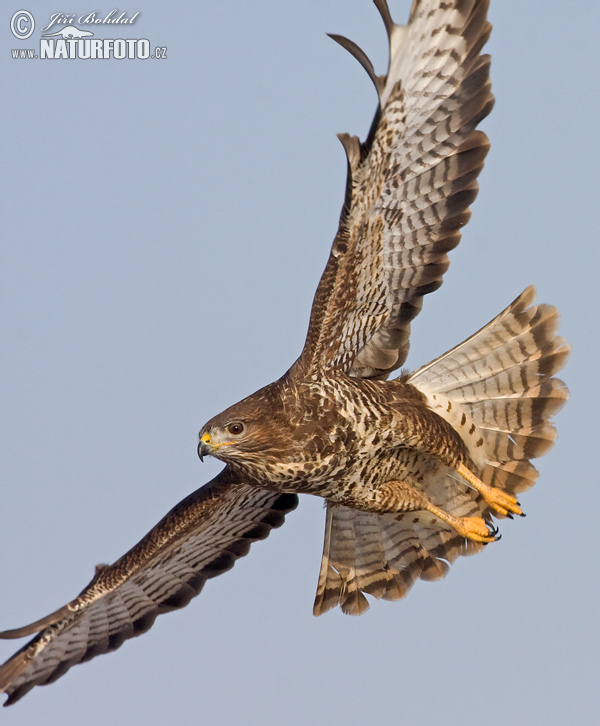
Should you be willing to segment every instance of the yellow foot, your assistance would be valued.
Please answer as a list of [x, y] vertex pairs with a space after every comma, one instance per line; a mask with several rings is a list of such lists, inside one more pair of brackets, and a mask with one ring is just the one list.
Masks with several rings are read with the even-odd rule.
[[457, 468], [458, 473], [474, 487], [482, 496], [487, 505], [497, 513], [503, 515], [510, 517], [514, 514], [521, 516], [525, 516], [516, 498], [500, 489], [486, 484], [477, 477], [466, 467], [461, 463]]
[[498, 529], [486, 523], [485, 520], [479, 517], [455, 517], [442, 510], [429, 502], [426, 502], [424, 508], [434, 514], [448, 524], [460, 535], [476, 542], [487, 544], [498, 540], [502, 537], [498, 534]]
[[488, 526], [483, 518], [473, 517], [462, 517], [460, 518], [455, 518], [454, 521], [450, 522], [453, 527], [460, 535], [479, 543], [489, 543], [501, 539], [497, 529]]
[[516, 498], [497, 488], [493, 487], [489, 487], [489, 491], [482, 492], [485, 502], [496, 512], [502, 515], [509, 516], [516, 514], [520, 516], [525, 516]]

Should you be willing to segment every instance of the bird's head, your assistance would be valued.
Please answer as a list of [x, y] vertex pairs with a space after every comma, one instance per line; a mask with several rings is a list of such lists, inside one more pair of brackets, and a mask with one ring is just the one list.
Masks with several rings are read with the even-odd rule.
[[244, 439], [251, 435], [251, 428], [247, 422], [238, 419], [220, 422], [217, 419], [221, 417], [215, 417], [204, 426], [201, 431], [198, 449], [198, 453], [201, 460], [207, 455], [214, 456], [227, 462], [228, 458], [227, 447], [237, 447], [234, 449], [230, 449], [230, 453], [235, 457], [235, 453], [240, 450], [240, 445], [243, 446]]
[[280, 456], [285, 453], [290, 441], [288, 424], [283, 414], [280, 391], [276, 384], [271, 384], [215, 416], [202, 427], [199, 436], [198, 453], [202, 461], [204, 456], [210, 455], [229, 464], [247, 466], [265, 461], [276, 452]]

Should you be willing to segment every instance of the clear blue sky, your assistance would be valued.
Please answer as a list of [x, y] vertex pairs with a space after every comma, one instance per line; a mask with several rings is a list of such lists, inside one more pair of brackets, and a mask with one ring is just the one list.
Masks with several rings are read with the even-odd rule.
[[[126, 35], [167, 47], [167, 59], [146, 61], [12, 60], [10, 48], [35, 47], [49, 14], [113, 8], [28, 2], [2, 6], [0, 69], [4, 91], [0, 261], [0, 550], [2, 557], [0, 628], [16, 627], [46, 614], [76, 595], [91, 577], [95, 563], [113, 561], [143, 535], [172, 505], [213, 476], [221, 465], [196, 458], [197, 432], [206, 419], [284, 372], [301, 350], [312, 298], [335, 232], [345, 183], [345, 159], [335, 132], [366, 133], [375, 107], [375, 93], [361, 67], [324, 33], [345, 33], [369, 52], [379, 72], [386, 71], [386, 38], [378, 13], [369, 0], [237, 1], [168, 4], [144, 0], [118, 9], [141, 14]], [[320, 500], [305, 500], [285, 525], [226, 575], [212, 581], [184, 611], [161, 617], [149, 633], [35, 691], [2, 715], [2, 724], [211, 724], [461, 724], [473, 718], [487, 725], [589, 723], [597, 711], [598, 575], [597, 387], [599, 95], [598, 2], [491, 1], [494, 110], [483, 126], [493, 142], [472, 218], [441, 290], [429, 297], [414, 327], [409, 365], [416, 368], [478, 329], [532, 282], [541, 300], [557, 304], [574, 354], [563, 374], [573, 398], [558, 417], [559, 437], [555, 450], [539, 462], [541, 481], [522, 500], [528, 519], [502, 523], [503, 540], [476, 557], [459, 561], [440, 584], [418, 583], [405, 601], [374, 604], [365, 617], [349, 618], [336, 611], [316, 620], [311, 613], [321, 554], [324, 517]], [[24, 6], [39, 23], [30, 41], [16, 41], [9, 29], [10, 16]], [[406, 20], [409, 2], [390, 0], [395, 20]], [[0, 643], [1, 660], [21, 643]], [[116, 37], [104, 26], [96, 37]]]

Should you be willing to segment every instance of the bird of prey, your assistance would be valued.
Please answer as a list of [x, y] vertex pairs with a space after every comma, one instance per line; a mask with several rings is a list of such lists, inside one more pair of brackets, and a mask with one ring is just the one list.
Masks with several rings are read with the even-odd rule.
[[365, 53], [353, 41], [333, 35], [364, 67], [376, 87], [379, 103], [367, 140], [341, 134], [348, 165], [346, 196], [332, 249], [314, 298], [306, 340], [301, 355], [282, 377], [211, 419], [200, 431], [199, 456], [214, 456], [226, 465], [214, 479], [176, 505], [141, 541], [112, 565], [99, 565], [91, 582], [67, 605], [28, 626], [2, 632], [0, 638], [35, 636], [0, 668], [0, 691], [8, 695], [5, 705], [16, 702], [33, 687], [55, 681], [73, 665], [112, 650], [151, 627], [157, 615], [187, 605], [209, 579], [230, 569], [254, 541], [266, 538], [296, 506], [299, 493], [320, 496], [326, 503], [325, 540], [314, 608], [315, 616], [339, 604], [345, 613], [360, 614], [368, 607], [366, 595], [393, 601], [404, 596], [416, 579], [433, 580], [444, 576], [456, 556], [478, 551], [498, 538], [493, 519], [523, 514], [516, 495], [534, 485], [538, 473], [529, 460], [548, 452], [557, 434], [549, 419], [567, 400], [567, 387], [554, 376], [568, 357], [569, 346], [557, 335], [558, 313], [551, 305], [535, 304], [531, 286], [476, 334], [418, 370], [389, 379], [408, 357], [410, 325], [421, 309], [424, 296], [439, 288], [478, 190], [477, 180], [490, 144], [477, 125], [493, 109], [488, 56], [480, 53], [492, 29], [487, 20], [488, 0], [414, 0], [407, 26], [394, 23], [385, 0], [375, 0], [390, 42], [388, 74], [378, 76]]

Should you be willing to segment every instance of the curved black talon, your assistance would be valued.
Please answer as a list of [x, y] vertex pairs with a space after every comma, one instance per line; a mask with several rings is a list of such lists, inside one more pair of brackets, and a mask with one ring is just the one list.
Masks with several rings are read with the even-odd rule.
[[509, 512], [507, 512], [506, 517], [512, 520], [514, 519], [513, 514]]
[[521, 512], [519, 516], [524, 517], [528, 516], [525, 514], [527, 513], [522, 512]]

